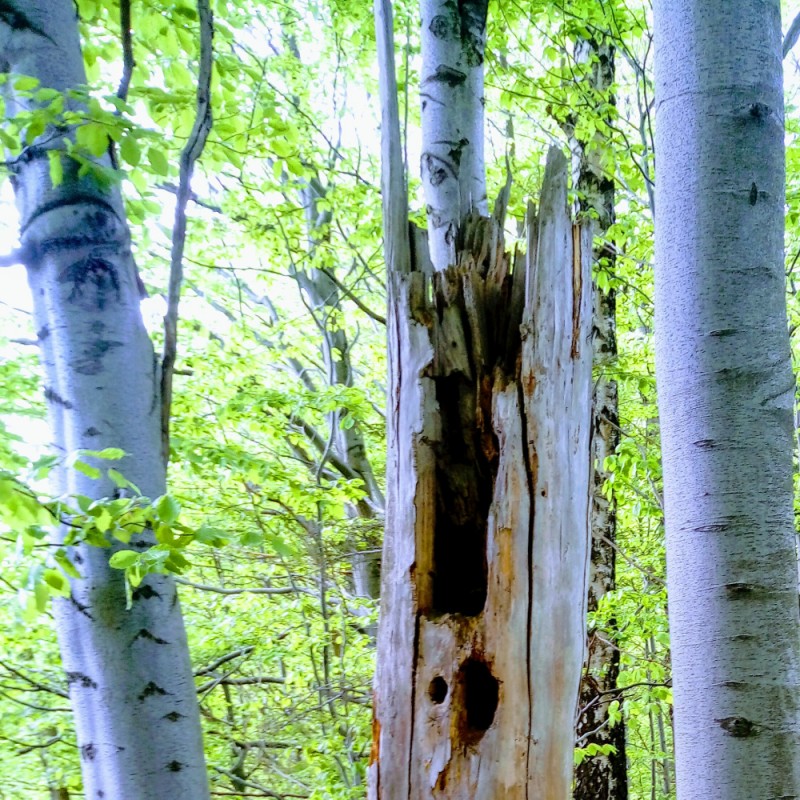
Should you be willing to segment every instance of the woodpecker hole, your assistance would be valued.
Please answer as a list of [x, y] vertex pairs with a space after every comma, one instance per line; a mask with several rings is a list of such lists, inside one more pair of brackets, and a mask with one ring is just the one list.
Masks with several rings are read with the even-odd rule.
[[428, 694], [431, 701], [436, 705], [443, 703], [447, 696], [448, 692], [448, 687], [447, 683], [443, 677], [437, 675], [430, 683], [428, 689]]

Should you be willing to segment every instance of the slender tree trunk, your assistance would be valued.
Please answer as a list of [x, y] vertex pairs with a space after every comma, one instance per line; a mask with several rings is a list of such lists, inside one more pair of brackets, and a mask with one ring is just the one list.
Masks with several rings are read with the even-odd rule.
[[[501, 221], [465, 212], [453, 219], [453, 256], [442, 262], [429, 253], [424, 232], [408, 228], [391, 45], [391, 7], [387, 0], [376, 0], [384, 139], [384, 228], [388, 266], [390, 379], [387, 507], [369, 796], [375, 800], [418, 798], [568, 798], [571, 792], [576, 702], [585, 640], [586, 564], [588, 549], [590, 386], [590, 232], [572, 225], [567, 203], [567, 161], [557, 150], [549, 154], [539, 214], [528, 213], [528, 255], [512, 262], [504, 251]], [[472, 14], [473, 8], [460, 2], [457, 13]], [[439, 234], [431, 211], [431, 240]], [[440, 4], [452, 15], [456, 4]]]
[[[335, 281], [321, 269], [312, 269], [297, 272], [298, 283], [308, 294], [315, 320], [322, 336], [322, 352], [329, 385], [353, 386], [353, 372], [348, 336], [341, 323], [342, 312], [340, 293]], [[374, 474], [360, 426], [356, 423], [346, 427], [342, 425], [343, 414], [341, 408], [330, 415], [331, 445], [345, 464], [362, 480], [367, 497], [347, 508], [350, 516], [378, 526], [384, 512], [385, 500]], [[376, 599], [379, 595], [380, 583], [380, 558], [373, 552], [359, 553], [353, 541], [354, 554], [351, 560], [355, 593], [359, 596]], [[321, 230], [331, 222], [331, 211], [319, 212], [318, 201], [324, 197], [325, 190], [318, 179], [312, 179], [301, 194], [306, 215], [309, 244], [312, 253], [317, 249]], [[375, 533], [373, 544], [372, 550], [378, 546], [379, 537]]]
[[783, 251], [784, 170], [780, 3], [776, 0], [659, 0], [655, 3], [658, 168], [656, 206], [656, 355], [665, 485], [669, 605], [674, 683], [677, 790], [679, 800], [742, 800], [800, 797], [800, 629], [794, 549], [792, 470], [792, 403], [794, 392], [785, 309]]
[[[33, 297], [46, 384], [46, 395], [56, 451], [63, 457], [80, 449], [122, 448], [128, 455], [115, 465], [148, 496], [156, 497], [165, 491], [165, 470], [160, 451], [160, 406], [158, 366], [139, 311], [140, 290], [121, 198], [115, 188], [103, 189], [89, 176], [79, 179], [75, 162], [63, 156], [63, 182], [54, 187], [49, 180], [48, 147], [58, 147], [59, 138], [46, 134], [18, 160], [13, 179], [21, 221], [21, 241]], [[133, 594], [132, 605], [128, 611], [122, 573], [108, 566], [110, 550], [80, 545], [70, 553], [83, 578], [72, 581], [71, 597], [54, 602], [54, 616], [74, 710], [86, 797], [113, 800], [203, 800], [208, 794], [198, 710], [187, 643], [174, 582], [164, 576], [147, 579]], [[5, 42], [4, 57], [12, 71], [38, 77], [42, 86], [64, 91], [85, 83], [74, 2], [70, 0], [30, 0], [23, 10], [40, 33], [15, 31]], [[65, 466], [56, 475], [56, 492], [98, 498], [113, 496], [116, 488], [106, 477], [95, 481]], [[24, 107], [24, 99], [10, 98], [12, 108]], [[139, 537], [132, 546], [146, 546], [147, 537]]]
[[[617, 383], [606, 374], [617, 358], [616, 322], [616, 297], [613, 287], [605, 291], [594, 285], [593, 342], [594, 366], [599, 372], [594, 391], [592, 452], [593, 474], [591, 517], [591, 549], [589, 573], [588, 612], [596, 612], [601, 599], [616, 588], [616, 500], [604, 493], [609, 474], [604, 465], [605, 459], [614, 454], [619, 443], [619, 415]], [[581, 685], [577, 734], [580, 745], [612, 746], [616, 752], [586, 757], [576, 768], [573, 800], [627, 800], [628, 794], [624, 722], [609, 726], [608, 707], [616, 696], [620, 657], [616, 641], [616, 625], [606, 629], [596, 625], [588, 637], [587, 659]], [[580, 211], [596, 219], [594, 235], [602, 241], [615, 219], [615, 188], [602, 136], [585, 143], [572, 136], [573, 177], [578, 194]], [[608, 96], [615, 79], [615, 48], [609, 38], [601, 41], [581, 40], [577, 45], [576, 60], [588, 64], [587, 99], [594, 109], [612, 100]], [[615, 250], [602, 243], [594, 247], [593, 260], [603, 270], [614, 271]]]
[[429, 246], [432, 263], [440, 270], [455, 263], [457, 233], [463, 219], [472, 211], [485, 216], [487, 211], [484, 153], [483, 68], [488, 0], [421, 0], [422, 30], [421, 114], [423, 145], [421, 164], [422, 180], [428, 205]]

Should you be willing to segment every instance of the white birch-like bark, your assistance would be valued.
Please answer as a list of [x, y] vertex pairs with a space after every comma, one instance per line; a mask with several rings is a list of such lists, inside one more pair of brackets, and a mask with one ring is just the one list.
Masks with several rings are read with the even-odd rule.
[[[158, 365], [140, 315], [140, 283], [133, 260], [122, 201], [117, 188], [102, 188], [90, 177], [78, 178], [76, 163], [63, 157], [64, 179], [57, 188], [50, 183], [47, 149], [60, 141], [48, 131], [17, 159], [13, 179], [21, 221], [21, 242], [32, 291], [56, 453], [64, 456], [80, 449], [122, 448], [128, 455], [115, 466], [150, 498], [165, 491], [165, 470], [160, 451], [160, 406]], [[70, 553], [83, 578], [71, 581], [71, 597], [54, 602], [54, 615], [75, 718], [86, 797], [92, 800], [202, 800], [209, 797], [197, 703], [187, 642], [174, 582], [166, 577], [149, 577], [134, 593], [131, 610], [127, 610], [122, 572], [108, 567], [110, 550], [80, 545]], [[73, 0], [31, 0], [19, 6], [32, 30], [1, 31], [1, 53], [11, 71], [37, 77], [43, 86], [63, 91], [86, 83]], [[56, 492], [98, 498], [113, 496], [116, 488], [108, 479], [92, 480], [66, 466], [56, 473]], [[22, 108], [27, 101], [9, 96], [10, 107]], [[146, 536], [132, 541], [132, 546], [146, 546]]]
[[461, 224], [472, 211], [486, 217], [488, 210], [486, 191], [484, 152], [484, 57], [488, 0], [421, 0], [420, 7], [422, 17], [421, 40], [422, 54], [421, 95], [422, 147], [421, 173], [428, 210], [428, 236], [431, 259], [435, 269], [442, 270], [455, 263], [457, 238]]
[[800, 629], [794, 549], [792, 473], [792, 403], [794, 392], [785, 307], [783, 253], [784, 162], [780, 0], [658, 0], [655, 5], [658, 170], [656, 189], [656, 355], [665, 485], [669, 605], [674, 683], [677, 792], [679, 800], [744, 800], [800, 797]]
[[[347, 334], [336, 317], [343, 313], [339, 288], [331, 276], [324, 271], [313, 267], [309, 270], [298, 271], [296, 277], [299, 285], [307, 294], [313, 316], [322, 336], [322, 352], [328, 385], [353, 386], [351, 351]], [[372, 468], [363, 434], [358, 423], [343, 428], [343, 409], [330, 413], [329, 424], [332, 435], [331, 444], [344, 464], [353, 471], [363, 483], [367, 497], [348, 507], [348, 514], [378, 529], [381, 525], [385, 507], [385, 500]], [[325, 196], [325, 189], [316, 177], [308, 183], [301, 194], [306, 216], [309, 250], [313, 254], [319, 244], [320, 230], [331, 223], [332, 214], [328, 210], [320, 211], [317, 202]], [[380, 558], [373, 552], [365, 553], [356, 551], [354, 545], [354, 553], [351, 559], [354, 589], [357, 596], [375, 599], [380, 595]]]

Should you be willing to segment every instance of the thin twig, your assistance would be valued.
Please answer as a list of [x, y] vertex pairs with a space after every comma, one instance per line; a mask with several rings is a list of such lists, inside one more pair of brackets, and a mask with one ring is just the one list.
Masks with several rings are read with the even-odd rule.
[[191, 196], [191, 178], [195, 164], [200, 157], [213, 124], [210, 91], [213, 60], [213, 41], [214, 25], [209, 0], [197, 0], [200, 28], [200, 59], [197, 95], [197, 111], [194, 126], [180, 157], [179, 185], [176, 195], [175, 223], [173, 229], [172, 249], [166, 313], [164, 320], [165, 335], [162, 361], [161, 404], [162, 455], [166, 464], [169, 459], [169, 427], [173, 387], [173, 377], [177, 351], [177, 336], [178, 310], [183, 274], [183, 259], [187, 226], [186, 209]]
[[117, 93], [117, 97], [123, 101], [127, 100], [130, 85], [135, 64], [133, 53], [132, 34], [131, 4], [130, 0], [120, 0], [120, 15], [121, 37], [123, 56], [123, 71]]
[[783, 58], [785, 59], [800, 37], [800, 13], [794, 19], [789, 28], [783, 41], [782, 52]]
[[283, 595], [295, 593], [295, 589], [288, 587], [241, 588], [231, 589], [210, 585], [194, 583], [178, 576], [173, 576], [173, 580], [178, 583], [198, 590], [227, 595], [254, 594]]
[[220, 657], [205, 667], [198, 670], [194, 673], [195, 677], [202, 676], [215, 671], [221, 665], [241, 656], [246, 656], [253, 652], [255, 646], [245, 646], [224, 655]]
[[253, 676], [255, 677], [237, 678], [232, 678], [226, 677], [220, 678], [216, 678], [197, 688], [197, 693], [202, 694], [211, 689], [219, 685], [231, 685], [235, 686], [252, 685], [260, 685], [285, 684], [285, 678], [274, 676]]

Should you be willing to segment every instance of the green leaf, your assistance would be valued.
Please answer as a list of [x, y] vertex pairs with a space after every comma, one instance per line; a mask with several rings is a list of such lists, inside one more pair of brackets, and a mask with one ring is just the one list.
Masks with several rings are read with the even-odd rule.
[[158, 516], [159, 520], [168, 526], [173, 524], [178, 518], [181, 508], [178, 502], [172, 496], [165, 494], [158, 499], [155, 504], [155, 510]]
[[47, 585], [41, 581], [37, 581], [34, 587], [34, 593], [36, 608], [40, 614], [46, 611], [50, 596], [50, 592]]
[[125, 451], [119, 448], [108, 447], [98, 451], [90, 450], [86, 450], [80, 451], [85, 455], [106, 460], [118, 460], [122, 458], [126, 455]]
[[131, 550], [119, 550], [113, 554], [109, 560], [110, 566], [117, 569], [126, 569], [131, 567], [139, 561], [140, 555], [138, 552]]
[[121, 489], [130, 489], [138, 495], [142, 495], [140, 489], [132, 482], [127, 479], [124, 475], [114, 468], [109, 468], [107, 471], [108, 478], [112, 480], [117, 487]]
[[54, 559], [64, 572], [71, 577], [78, 579], [82, 577], [81, 573], [79, 571], [69, 559], [65, 551], [60, 549], [54, 555]]
[[110, 529], [113, 519], [111, 515], [106, 508], [101, 508], [99, 512], [94, 519], [94, 524], [98, 531], [105, 533]]
[[49, 177], [54, 188], [60, 186], [63, 181], [63, 170], [62, 153], [58, 150], [48, 150], [47, 152], [49, 164]]
[[293, 151], [292, 146], [284, 139], [276, 138], [271, 141], [271, 148], [275, 154], [283, 158], [285, 158], [291, 155]]
[[43, 579], [52, 590], [57, 594], [61, 596], [68, 596], [70, 592], [69, 582], [62, 572], [56, 569], [45, 569], [43, 573]]
[[100, 157], [108, 150], [109, 144], [108, 133], [106, 127], [97, 123], [90, 122], [81, 126], [76, 129], [76, 140], [79, 146], [83, 147], [92, 155], [96, 157]]
[[37, 88], [40, 84], [39, 79], [31, 76], [19, 76], [14, 82], [14, 89], [21, 92], [30, 91]]
[[99, 469], [83, 461], [76, 459], [72, 465], [74, 469], [92, 479], [98, 479], [101, 477], [101, 473]]
[[291, 557], [295, 555], [294, 550], [279, 536], [275, 535], [267, 536], [267, 540], [277, 554], [285, 558]]
[[120, 155], [125, 162], [134, 167], [138, 165], [141, 159], [141, 150], [135, 138], [129, 135], [124, 138], [120, 145]]
[[162, 176], [168, 175], [169, 169], [168, 159], [163, 151], [153, 147], [148, 149], [148, 160], [154, 172]]

